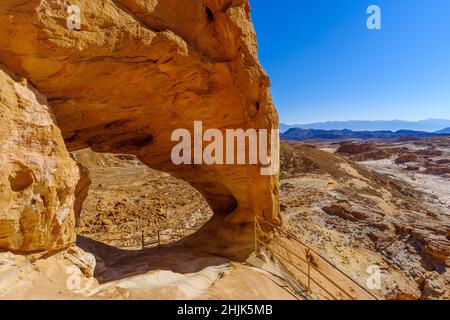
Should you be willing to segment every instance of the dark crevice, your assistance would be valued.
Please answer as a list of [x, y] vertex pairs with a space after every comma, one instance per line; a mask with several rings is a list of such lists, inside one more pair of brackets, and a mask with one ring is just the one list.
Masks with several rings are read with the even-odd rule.
[[116, 146], [116, 149], [121, 151], [124, 150], [138, 150], [143, 148], [153, 143], [154, 137], [153, 139], [153, 135], [148, 135], [143, 137], [139, 137], [125, 141]]
[[207, 5], [205, 8], [206, 15], [209, 23], [213, 23], [215, 19], [215, 17], [213, 12]]
[[80, 139], [82, 138], [78, 135], [78, 131], [75, 131], [74, 134], [66, 138], [64, 138], [65, 144], [69, 144], [74, 142], [82, 140]]
[[116, 120], [105, 125], [104, 127], [105, 129], [109, 129], [122, 127], [130, 120], [126, 119], [119, 119], [121, 120]]

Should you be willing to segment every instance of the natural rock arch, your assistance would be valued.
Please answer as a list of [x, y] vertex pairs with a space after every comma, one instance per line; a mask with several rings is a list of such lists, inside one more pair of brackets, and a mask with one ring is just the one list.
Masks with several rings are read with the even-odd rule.
[[170, 173], [189, 182], [202, 193], [217, 216], [206, 226], [208, 239], [217, 242], [216, 250], [223, 252], [233, 241], [240, 242], [243, 234], [256, 213], [272, 221], [278, 220], [278, 176], [261, 176], [259, 165], [174, 165], [170, 157], [172, 148], [176, 142], [171, 142], [171, 133], [178, 128], [193, 129], [193, 122], [201, 119], [204, 128], [241, 128], [272, 129], [278, 127], [278, 118], [269, 93], [269, 80], [258, 62], [256, 41], [247, 0], [205, 0], [185, 1], [111, 0], [103, 1], [81, 0], [75, 1], [81, 10], [81, 30], [68, 30], [66, 23], [68, 2], [47, 0], [8, 0], [0, 2], [0, 60], [17, 74], [27, 79], [41, 92], [46, 95], [55, 115], [68, 149], [73, 150], [89, 147], [98, 152], [114, 152], [134, 154], [144, 163], [153, 168]]

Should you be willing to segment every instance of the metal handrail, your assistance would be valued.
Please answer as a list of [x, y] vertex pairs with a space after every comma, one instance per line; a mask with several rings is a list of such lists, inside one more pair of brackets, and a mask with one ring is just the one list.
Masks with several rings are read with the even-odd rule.
[[[255, 231], [254, 232], [255, 253], [257, 254], [258, 250], [258, 243], [260, 243], [271, 252], [271, 253], [285, 261], [303, 274], [307, 276], [308, 283], [306, 287], [311, 294], [311, 281], [313, 282], [334, 299], [336, 299], [336, 297], [326, 289], [315, 279], [311, 275], [311, 268], [313, 269], [341, 292], [351, 299], [355, 299], [352, 295], [336, 283], [313, 264], [311, 258], [311, 253], [315, 254], [331, 267], [360, 288], [374, 299], [378, 300], [378, 298], [341, 270], [303, 242], [294, 235], [267, 221], [260, 217], [255, 215], [254, 224]], [[287, 251], [295, 257], [306, 263], [307, 263], [307, 271], [302, 270], [301, 268], [290, 261], [270, 248], [266, 243], [259, 239], [258, 233], [270, 238], [270, 235], [262, 230], [258, 220], [273, 227], [277, 231], [286, 235], [292, 238], [304, 247], [306, 251], [305, 258], [301, 257], [290, 249], [281, 244], [278, 244], [280, 247]]]
[[[307, 285], [300, 283], [300, 285], [307, 288], [308, 292], [312, 293], [311, 292], [310, 287], [311, 289], [310, 282], [311, 280], [334, 299], [338, 299], [330, 292], [314, 279], [310, 277], [310, 273], [306, 272], [299, 267], [293, 264], [285, 257], [273, 251], [271, 251], [274, 255], [290, 264], [296, 269], [308, 277], [308, 283]], [[262, 244], [269, 250], [271, 250], [270, 249], [267, 244], [260, 240], [256, 240]]]
[[[120, 238], [122, 239], [114, 238], [113, 239], [109, 238], [103, 239], [102, 241], [112, 242], [113, 241], [124, 241], [131, 240], [136, 241], [135, 245], [128, 245], [118, 246], [121, 248], [131, 248], [141, 246], [141, 249], [144, 250], [146, 246], [157, 244], [160, 248], [164, 243], [162, 236], [176, 236], [181, 238], [187, 236], [189, 231], [198, 231], [198, 229], [190, 228], [180, 228], [175, 231], [170, 232], [166, 230], [168, 229], [162, 231], [158, 229], [156, 233], [149, 233], [145, 234], [143, 230], [135, 232], [126, 238]], [[103, 233], [97, 232], [99, 233], [93, 233], [84, 235], [90, 237]], [[149, 238], [157, 238], [153, 241], [144, 241]], [[119, 231], [114, 232], [110, 232], [113, 234], [123, 234]]]
[[[350, 299], [353, 299], [353, 297], [337, 284], [330, 278], [320, 270], [317, 268], [311, 263], [310, 254], [309, 255], [310, 250], [308, 247], [306, 256], [309, 258], [303, 258], [298, 255], [294, 252], [283, 245], [279, 243], [278, 246], [279, 246], [289, 252], [295, 257], [301, 260], [306, 263], [307, 263], [308, 268], [308, 272], [305, 272], [301, 270], [308, 278], [308, 284], [307, 288], [309, 292], [311, 287], [310, 285], [310, 281], [314, 282], [331, 295], [328, 291], [321, 286], [317, 281], [310, 276], [310, 271], [311, 267], [322, 276], [330, 282], [341, 291], [347, 295]], [[293, 264], [285, 258], [283, 257], [285, 261], [286, 261], [291, 264], [297, 269], [300, 269], [295, 265]], [[267, 236], [269, 236], [268, 234], [262, 231], [258, 231]], [[257, 240], [261, 243], [263, 241]], [[272, 253], [276, 253], [272, 251]]]

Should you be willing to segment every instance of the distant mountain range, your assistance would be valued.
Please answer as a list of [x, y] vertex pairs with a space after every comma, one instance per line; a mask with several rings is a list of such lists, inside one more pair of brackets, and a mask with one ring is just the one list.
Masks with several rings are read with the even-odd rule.
[[450, 127], [443, 129], [436, 132], [436, 133], [443, 134], [450, 134]]
[[430, 132], [435, 132], [443, 128], [447, 128], [447, 131], [450, 127], [450, 120], [440, 119], [425, 119], [427, 120], [413, 121], [394, 120], [388, 121], [382, 121], [384, 120], [376, 121], [357, 120], [343, 121], [334, 121], [315, 123], [294, 125], [280, 124], [280, 129], [282, 133], [292, 128], [312, 129], [321, 130], [342, 130], [347, 129], [355, 131], [389, 131], [408, 130]]
[[406, 130], [390, 131], [354, 131], [346, 129], [342, 130], [320, 130], [310, 129], [292, 128], [280, 135], [282, 140], [295, 140], [299, 141], [310, 140], [334, 140], [357, 139], [367, 140], [374, 139], [380, 139], [395, 140], [400, 139], [404, 140], [442, 136], [450, 136], [450, 128], [445, 129], [438, 132], [433, 133], [421, 131]]

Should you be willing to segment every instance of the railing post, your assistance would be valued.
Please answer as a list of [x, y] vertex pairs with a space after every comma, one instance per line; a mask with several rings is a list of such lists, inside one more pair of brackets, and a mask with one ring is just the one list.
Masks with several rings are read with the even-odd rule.
[[309, 247], [306, 251], [307, 269], [307, 278], [308, 276], [307, 283], [307, 289], [310, 294], [311, 292], [311, 269], [310, 252], [309, 254], [310, 250]]
[[257, 249], [258, 251], [257, 244], [257, 217], [255, 213], [254, 220], [254, 246], [255, 256], [257, 256]]
[[157, 233], [158, 241], [158, 249], [162, 248], [161, 247], [160, 238], [160, 232], [159, 228]]

